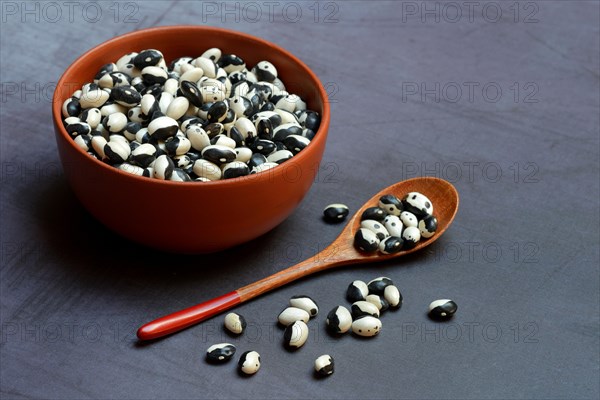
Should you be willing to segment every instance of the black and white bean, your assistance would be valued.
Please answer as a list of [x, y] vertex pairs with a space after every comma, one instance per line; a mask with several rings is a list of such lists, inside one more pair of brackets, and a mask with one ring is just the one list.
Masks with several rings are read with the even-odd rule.
[[418, 226], [422, 238], [428, 238], [432, 237], [435, 233], [437, 229], [438, 221], [433, 215], [429, 215], [419, 221]]
[[148, 127], [148, 133], [152, 136], [158, 140], [165, 140], [170, 137], [175, 135], [179, 129], [177, 121], [170, 117], [166, 116], [161, 116], [151, 121]]
[[212, 162], [216, 164], [222, 164], [229, 163], [235, 160], [236, 156], [235, 151], [231, 148], [226, 146], [218, 145], [212, 145], [205, 147], [202, 151], [202, 157], [206, 160]]
[[185, 115], [188, 109], [190, 104], [188, 99], [184, 96], [180, 96], [173, 99], [168, 106], [166, 111], [166, 115], [172, 119], [177, 120]]
[[279, 314], [278, 318], [278, 322], [283, 326], [287, 326], [297, 321], [302, 321], [306, 323], [309, 320], [310, 316], [308, 312], [302, 309], [295, 307], [287, 307]]
[[251, 375], [256, 373], [260, 368], [261, 364], [260, 355], [257, 351], [245, 351], [240, 357], [238, 363], [238, 367], [241, 372], [247, 375]]
[[272, 141], [264, 139], [257, 138], [252, 141], [252, 143], [248, 146], [253, 152], [262, 154], [268, 156], [273, 153], [277, 150], [276, 144]]
[[174, 164], [171, 158], [163, 154], [156, 159], [152, 165], [154, 170], [154, 177], [158, 179], [165, 180], [170, 180], [174, 169]]
[[386, 214], [384, 210], [380, 207], [369, 207], [363, 211], [363, 213], [361, 216], [361, 220], [370, 220], [383, 221], [386, 216]]
[[120, 112], [116, 112], [105, 117], [102, 121], [103, 126], [111, 133], [118, 133], [122, 131], [126, 126], [128, 121], [126, 115]]
[[362, 316], [368, 315], [375, 317], [379, 317], [380, 313], [378, 308], [373, 304], [365, 300], [359, 301], [353, 303], [351, 307], [351, 311], [353, 319], [356, 319]]
[[298, 295], [290, 298], [289, 303], [291, 307], [295, 307], [303, 310], [309, 313], [310, 317], [315, 317], [318, 313], [319, 308], [315, 301], [311, 297], [304, 295]]
[[81, 105], [80, 107], [79, 99], [73, 96], [63, 102], [62, 109], [61, 109], [63, 117], [66, 118], [70, 117], [74, 117], [80, 114], [81, 110]]
[[369, 294], [366, 298], [365, 302], [366, 301], [376, 306], [381, 313], [389, 308], [389, 304], [385, 298], [381, 296], [374, 294]]
[[184, 136], [180, 136], [177, 135], [170, 137], [165, 140], [165, 149], [168, 155], [172, 157], [184, 155], [190, 150], [191, 146], [191, 142]]
[[119, 165], [118, 169], [125, 172], [130, 173], [130, 174], [140, 176], [149, 177], [153, 174], [152, 173], [149, 169], [140, 167], [139, 166], [127, 163], [123, 163]]
[[373, 220], [362, 220], [360, 226], [362, 228], [367, 229], [371, 231], [376, 235], [379, 240], [380, 241], [386, 238], [386, 237], [390, 236], [389, 233], [381, 223], [377, 221]]
[[337, 306], [332, 309], [328, 314], [326, 320], [327, 329], [333, 333], [345, 333], [350, 330], [352, 323], [352, 316], [350, 312], [346, 307], [342, 306]]
[[96, 86], [96, 88], [87, 88], [87, 90], [83, 90], [82, 94], [79, 100], [79, 104], [82, 109], [93, 108], [99, 108], [103, 106], [108, 100], [110, 96], [108, 92]]
[[379, 251], [383, 254], [393, 254], [397, 253], [402, 250], [404, 242], [401, 237], [393, 236], [389, 236], [379, 243]]
[[[66, 126], [66, 130], [71, 136], [75, 138], [79, 135], [87, 135], [92, 133], [92, 129], [90, 125], [84, 122], [78, 121], [77, 122], [71, 123]], [[74, 118], [76, 117], [71, 117]]]
[[281, 149], [283, 150], [277, 150], [267, 156], [267, 161], [275, 163], [280, 164], [292, 158], [293, 156], [292, 152], [286, 149]]
[[401, 237], [403, 226], [403, 224], [399, 217], [394, 215], [387, 215], [383, 221], [384, 226], [390, 235], [391, 236]]
[[87, 152], [91, 149], [91, 144], [92, 138], [91, 134], [86, 134], [82, 135], [79, 135], [74, 138], [74, 141], [78, 147]]
[[377, 335], [381, 330], [382, 325], [381, 321], [377, 318], [369, 315], [364, 316], [354, 320], [352, 324], [352, 330], [354, 334], [365, 337], [371, 337]]
[[277, 163], [267, 162], [264, 163], [252, 168], [250, 174], [254, 174], [266, 171], [267, 170], [277, 167], [278, 165]]
[[359, 301], [365, 300], [366, 297], [369, 293], [368, 285], [364, 282], [360, 280], [356, 280], [349, 284], [346, 293], [346, 297], [349, 302], [353, 303]]
[[378, 277], [368, 282], [368, 285], [367, 283], [369, 293], [372, 294], [383, 295], [384, 291], [387, 286], [392, 285], [394, 284], [392, 280], [390, 278], [386, 277]]
[[[303, 131], [301, 127], [296, 123], [287, 123], [276, 126], [273, 130], [273, 140], [279, 142], [284, 142], [285, 144], [285, 139], [293, 135], [297, 137], [288, 140], [290, 146], [299, 141], [306, 143], [310, 141], [310, 140], [302, 135]], [[305, 139], [298, 139], [299, 137]]]
[[[325, 221], [335, 223], [343, 221], [347, 217], [349, 213], [349, 209], [346, 205], [338, 203], [333, 203], [335, 204], [330, 204], [326, 206], [323, 212], [323, 217]], [[284, 151], [286, 150], [281, 150]]]
[[251, 70], [259, 81], [272, 82], [278, 77], [278, 72], [274, 65], [268, 61], [261, 61], [256, 64], [256, 66]]
[[403, 210], [403, 206], [401, 201], [397, 197], [393, 195], [383, 195], [379, 200], [379, 207], [385, 210], [389, 214], [399, 216]]
[[247, 323], [244, 317], [236, 313], [231, 312], [227, 314], [224, 319], [224, 327], [230, 332], [237, 335], [242, 334], [246, 327], [247, 327]]
[[410, 249], [415, 247], [420, 239], [420, 230], [416, 227], [412, 226], [404, 229], [402, 236], [402, 238], [404, 241], [404, 248], [406, 249]]
[[185, 132], [186, 136], [190, 140], [191, 146], [194, 150], [202, 151], [206, 147], [211, 145], [211, 140], [209, 136], [206, 132], [201, 126], [195, 124], [189, 126]]
[[449, 299], [439, 299], [441, 300], [436, 300], [430, 303], [428, 310], [428, 314], [432, 319], [437, 320], [443, 320], [450, 319], [456, 313], [457, 309], [457, 304], [453, 301]]
[[228, 163], [223, 166], [222, 173], [224, 179], [228, 179], [240, 177], [248, 175], [250, 171], [248, 166], [246, 163], [239, 161], [233, 161]]
[[82, 112], [79, 117], [81, 121], [87, 123], [92, 129], [96, 129], [96, 128], [101, 121], [101, 114], [99, 109], [97, 108], [89, 108]]
[[161, 60], [163, 60], [163, 55], [160, 51], [153, 49], [148, 49], [142, 51], [134, 57], [132, 61], [135, 67], [142, 70], [146, 67], [151, 66], [158, 66]]
[[134, 88], [131, 86], [125, 85], [123, 86], [116, 87], [111, 90], [110, 97], [117, 103], [126, 107], [130, 108], [135, 106], [140, 103], [142, 97], [140, 93]]
[[204, 179], [203, 181], [207, 180], [214, 181], [222, 179], [222, 172], [219, 166], [207, 160], [203, 159], [199, 159], [194, 162], [193, 169], [194, 174], [198, 177]]
[[324, 376], [328, 376], [334, 373], [334, 360], [330, 355], [326, 354], [318, 357], [315, 361], [314, 366], [315, 370], [319, 375]]
[[143, 143], [131, 152], [131, 161], [144, 168], [148, 167], [156, 158], [157, 149], [149, 143]]
[[245, 147], [236, 147], [234, 150], [236, 154], [236, 161], [239, 161], [247, 164], [248, 166], [248, 163], [251, 158], [253, 153], [252, 152], [249, 148]]
[[355, 247], [364, 252], [372, 252], [378, 249], [379, 244], [380, 240], [374, 232], [369, 229], [361, 228], [357, 230], [354, 239], [354, 243]]
[[143, 80], [146, 86], [150, 86], [155, 84], [164, 85], [168, 78], [167, 71], [159, 67], [155, 66], [148, 66], [143, 68], [141, 72]]
[[206, 358], [209, 363], [223, 363], [228, 361], [232, 359], [236, 351], [236, 347], [232, 344], [228, 343], [221, 343], [210, 346], [207, 350]]
[[127, 160], [131, 152], [130, 146], [125, 139], [125, 143], [119, 140], [110, 140], [104, 147], [104, 153], [108, 161], [112, 164], [118, 164], [122, 163]]
[[309, 139], [300, 135], [290, 135], [283, 139], [282, 141], [288, 150], [292, 152], [295, 156], [297, 154], [309, 145], [310, 141]]
[[412, 213], [408, 211], [402, 211], [400, 215], [400, 219], [404, 227], [417, 227], [418, 225], [418, 220], [416, 216]]
[[302, 320], [298, 320], [287, 326], [284, 332], [284, 344], [286, 348], [293, 349], [297, 349], [304, 345], [308, 337], [309, 333], [309, 329], [306, 323]]
[[397, 308], [401, 307], [403, 298], [398, 288], [394, 285], [389, 285], [385, 287], [383, 296], [388, 303], [391, 308]]
[[429, 199], [424, 195], [420, 193], [416, 192], [412, 192], [407, 194], [403, 200], [403, 205], [406, 210], [411, 212], [415, 215], [420, 218], [433, 214], [433, 205]]

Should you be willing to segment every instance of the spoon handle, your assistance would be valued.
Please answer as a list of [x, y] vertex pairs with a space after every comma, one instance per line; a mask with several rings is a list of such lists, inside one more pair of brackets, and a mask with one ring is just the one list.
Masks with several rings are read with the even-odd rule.
[[141, 340], [153, 340], [177, 332], [214, 316], [235, 306], [300, 278], [331, 267], [345, 264], [348, 260], [337, 256], [336, 246], [332, 245], [319, 253], [297, 264], [258, 281], [221, 296], [171, 314], [159, 318], [140, 327], [137, 332], [137, 337]]

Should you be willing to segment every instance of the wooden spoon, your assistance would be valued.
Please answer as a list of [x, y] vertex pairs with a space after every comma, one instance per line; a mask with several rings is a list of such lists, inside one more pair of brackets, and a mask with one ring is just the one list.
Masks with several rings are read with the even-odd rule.
[[[150, 340], [171, 334], [193, 325], [258, 296], [288, 283], [311, 274], [331, 268], [358, 263], [381, 261], [403, 256], [420, 250], [436, 241], [446, 230], [454, 219], [459, 203], [458, 193], [453, 185], [442, 179], [431, 177], [421, 177], [400, 182], [385, 188], [372, 197], [355, 213], [336, 240], [321, 252], [293, 266], [222, 296], [157, 319], [142, 326], [137, 330], [137, 335], [140, 340]], [[434, 206], [433, 215], [438, 219], [438, 227], [435, 235], [428, 239], [421, 239], [415, 247], [409, 250], [387, 255], [378, 252], [364, 253], [357, 250], [353, 244], [355, 232], [359, 229], [361, 215], [366, 208], [376, 206], [380, 197], [386, 194], [392, 194], [401, 199], [409, 192], [419, 192], [428, 197]]]

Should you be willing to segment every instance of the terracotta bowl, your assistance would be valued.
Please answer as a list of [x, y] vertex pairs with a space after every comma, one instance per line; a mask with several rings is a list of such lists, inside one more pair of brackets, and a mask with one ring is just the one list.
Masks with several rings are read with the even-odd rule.
[[[269, 42], [243, 33], [206, 26], [169, 26], [140, 30], [113, 38], [88, 51], [71, 64], [58, 82], [53, 101], [53, 118], [58, 150], [66, 178], [76, 195], [87, 210], [111, 230], [134, 241], [154, 248], [181, 253], [208, 253], [223, 250], [258, 237], [275, 227], [288, 217], [299, 204], [313, 183], [325, 148], [330, 117], [329, 105], [322, 84], [306, 65], [289, 52]], [[308, 104], [308, 108], [319, 112], [322, 117], [320, 128], [309, 145], [296, 156], [277, 167], [255, 175], [213, 182], [171, 182], [135, 176], [119, 170], [91, 157], [76, 145], [62, 125], [61, 107], [64, 100], [85, 83], [92, 81], [99, 67], [129, 52], [152, 48], [161, 49], [167, 62], [184, 55], [197, 56], [210, 47], [219, 47], [225, 52], [240, 55], [250, 67], [262, 60], [269, 60], [275, 65], [288, 91], [299, 94]]]

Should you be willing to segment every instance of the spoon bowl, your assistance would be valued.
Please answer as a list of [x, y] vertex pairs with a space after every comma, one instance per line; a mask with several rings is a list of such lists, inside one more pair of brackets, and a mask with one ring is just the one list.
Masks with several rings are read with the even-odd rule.
[[[453, 185], [442, 179], [431, 177], [419, 177], [400, 182], [385, 188], [370, 198], [352, 217], [339, 235], [327, 248], [315, 255], [293, 266], [253, 283], [216, 298], [160, 318], [146, 324], [138, 329], [137, 335], [140, 340], [150, 340], [171, 334], [193, 325], [262, 294], [298, 279], [323, 270], [335, 267], [359, 263], [382, 261], [388, 260], [416, 252], [433, 243], [448, 229], [456, 214], [459, 204], [459, 196]], [[430, 238], [419, 241], [416, 246], [410, 249], [387, 255], [377, 252], [369, 253], [361, 252], [354, 247], [354, 236], [360, 226], [361, 216], [365, 209], [377, 205], [380, 197], [389, 193], [401, 199], [409, 192], [418, 192], [427, 196], [434, 206], [433, 215], [438, 219], [438, 227], [434, 235]]]
[[[383, 189], [368, 200], [352, 217], [336, 240], [319, 254], [327, 256], [330, 261], [342, 261], [346, 264], [358, 263], [367, 261], [371, 262], [388, 260], [416, 252], [433, 243], [445, 232], [452, 222], [458, 209], [459, 201], [458, 193], [452, 184], [442, 179], [431, 177], [421, 177], [399, 182]], [[354, 236], [360, 227], [361, 217], [364, 211], [370, 207], [377, 206], [380, 197], [387, 194], [391, 194], [401, 199], [409, 192], [418, 192], [427, 196], [434, 206], [434, 215], [438, 221], [438, 226], [434, 235], [428, 239], [422, 238], [415, 247], [392, 254], [383, 254], [378, 252], [368, 253], [362, 252], [356, 249], [353, 244]]]

